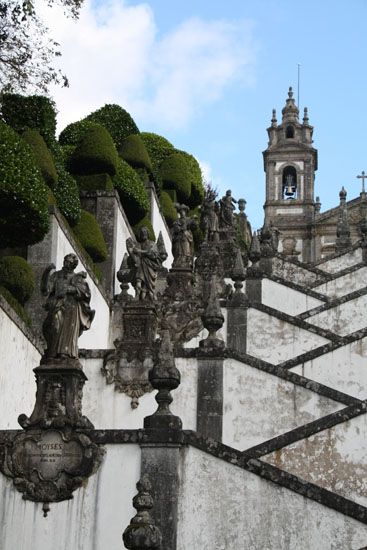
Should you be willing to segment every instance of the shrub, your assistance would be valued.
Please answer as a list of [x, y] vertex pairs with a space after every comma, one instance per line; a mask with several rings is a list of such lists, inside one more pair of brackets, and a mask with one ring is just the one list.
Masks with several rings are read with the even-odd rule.
[[69, 171], [70, 169], [70, 159], [75, 151], [76, 147], [75, 145], [58, 145], [60, 157], [60, 161], [62, 159], [65, 169]]
[[139, 238], [140, 229], [144, 226], [146, 226], [148, 230], [149, 238], [151, 240], [155, 241], [156, 237], [155, 236], [154, 230], [150, 220], [148, 216], [146, 216], [136, 224], [133, 226], [133, 230], [136, 237], [137, 238]]
[[31, 148], [8, 126], [0, 121], [0, 248], [29, 245], [40, 241], [47, 232], [49, 225], [48, 204], [47, 197], [48, 193], [47, 188], [38, 169]]
[[174, 204], [170, 196], [166, 191], [162, 191], [160, 197], [160, 202], [163, 215], [168, 225], [170, 226], [172, 225], [174, 221], [176, 221], [178, 217], [177, 212], [174, 206]]
[[142, 139], [139, 134], [134, 134], [127, 137], [123, 142], [121, 146], [118, 151], [120, 156], [129, 164], [134, 168], [144, 168], [151, 172], [152, 164], [149, 155]]
[[201, 169], [199, 164], [195, 157], [188, 153], [184, 151], [177, 151], [184, 156], [187, 162], [189, 170], [190, 175], [191, 189], [191, 193], [187, 201], [187, 203], [190, 208], [194, 208], [202, 204], [205, 195], [205, 191], [203, 183], [203, 179]]
[[174, 153], [163, 161], [161, 168], [161, 174], [163, 182], [163, 189], [176, 189], [178, 201], [186, 203], [191, 193], [191, 181], [190, 166], [185, 156], [180, 153]]
[[1, 109], [3, 120], [17, 132], [21, 134], [28, 129], [37, 129], [49, 147], [55, 141], [56, 121], [56, 114], [55, 105], [53, 101], [46, 97], [37, 95], [27, 96], [16, 94], [3, 94], [1, 101]]
[[78, 241], [90, 256], [94, 262], [102, 262], [107, 259], [108, 254], [107, 247], [101, 230], [95, 217], [90, 213], [84, 210], [81, 210], [81, 215], [80, 220], [73, 229]]
[[87, 191], [104, 190], [109, 191], [113, 190], [113, 183], [111, 177], [107, 174], [92, 174], [94, 175], [82, 176], [76, 176], [76, 179], [79, 189]]
[[81, 209], [78, 186], [75, 180], [65, 168], [64, 163], [64, 158], [62, 148], [56, 143], [51, 147], [54, 155], [56, 170], [57, 170], [58, 180], [52, 189], [58, 208], [71, 226], [75, 225], [79, 222]]
[[52, 188], [55, 184], [57, 180], [57, 174], [55, 165], [51, 154], [44, 140], [38, 131], [33, 129], [29, 129], [24, 132], [22, 136], [24, 140], [32, 149], [35, 157], [36, 163], [44, 179], [46, 184]]
[[112, 176], [116, 173], [118, 155], [112, 139], [107, 130], [102, 125], [95, 125], [87, 130], [78, 146], [76, 148], [70, 159], [70, 172], [80, 175], [87, 175], [101, 173], [107, 173]]
[[23, 307], [9, 291], [4, 287], [0, 286], [0, 293], [10, 306], [24, 322], [27, 326], [31, 326], [31, 320], [27, 313], [26, 312]]
[[113, 179], [113, 183], [119, 194], [125, 212], [131, 225], [134, 225], [140, 221], [147, 213], [150, 207], [149, 201], [145, 187], [136, 173], [123, 159], [118, 159], [117, 172]]
[[60, 133], [59, 138], [59, 144], [63, 146], [77, 146], [84, 137], [84, 136], [89, 129], [95, 127], [96, 123], [89, 120], [84, 119], [70, 124]]
[[161, 165], [164, 160], [175, 152], [174, 146], [165, 138], [157, 134], [153, 133], [146, 132], [142, 132], [140, 135], [142, 140], [144, 143], [154, 168], [155, 170], [159, 169]]
[[104, 126], [110, 134], [117, 148], [119, 148], [127, 137], [132, 134], [139, 134], [139, 129], [128, 112], [121, 107], [115, 104], [106, 104], [106, 105], [87, 116], [85, 120], [95, 122]]
[[28, 301], [34, 290], [35, 283], [33, 271], [31, 267], [24, 258], [17, 256], [6, 256], [0, 259], [0, 285], [7, 289], [17, 300], [20, 304], [24, 305], [25, 302]]

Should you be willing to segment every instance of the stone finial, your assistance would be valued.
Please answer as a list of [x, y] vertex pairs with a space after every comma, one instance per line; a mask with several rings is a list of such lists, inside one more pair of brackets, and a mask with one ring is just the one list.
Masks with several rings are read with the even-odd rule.
[[133, 499], [133, 505], [137, 512], [124, 532], [122, 536], [125, 547], [131, 550], [157, 550], [161, 547], [162, 537], [160, 530], [154, 523], [151, 514], [151, 510], [154, 504], [151, 494], [152, 487], [148, 477], [145, 474], [140, 481], [138, 481], [136, 485], [138, 492]]
[[343, 185], [342, 188], [339, 193], [340, 200], [340, 204], [344, 203], [346, 202], [347, 192], [344, 187]]
[[308, 109], [306, 106], [304, 109], [303, 125], [308, 125], [309, 124]]
[[351, 246], [350, 231], [348, 219], [348, 215], [346, 201], [347, 192], [343, 186], [339, 194], [340, 200], [339, 213], [337, 226], [336, 251], [342, 251], [347, 249]]
[[235, 291], [231, 299], [231, 305], [245, 305], [247, 302], [246, 296], [242, 290], [243, 286], [243, 282], [246, 278], [246, 272], [244, 266], [240, 249], [237, 250], [235, 263], [234, 267], [232, 271], [232, 278], [234, 282]]
[[241, 198], [239, 199], [238, 200], [238, 205], [239, 213], [244, 215], [245, 209], [247, 202], [245, 199]]
[[261, 251], [259, 239], [256, 230], [255, 232], [254, 230], [253, 235], [251, 242], [249, 253], [249, 258], [253, 265], [254, 264], [255, 264], [260, 260], [261, 256]]
[[202, 317], [203, 326], [208, 330], [209, 334], [205, 340], [201, 340], [199, 344], [201, 348], [224, 348], [224, 342], [217, 337], [216, 333], [223, 325], [224, 321], [224, 317], [221, 311], [220, 304], [217, 295], [216, 280], [214, 276], [210, 282], [210, 290], [208, 302]]
[[321, 209], [321, 205], [320, 198], [319, 196], [316, 197], [315, 208], [315, 214], [319, 214]]
[[170, 392], [179, 386], [181, 379], [179, 370], [175, 367], [175, 361], [172, 344], [168, 327], [163, 326], [161, 332], [161, 339], [159, 345], [159, 350], [153, 367], [149, 372], [149, 380], [154, 389], [159, 390], [155, 398], [158, 404], [158, 408], [154, 414], [144, 418], [144, 429], [161, 429], [178, 430], [182, 428], [182, 423], [180, 418], [172, 414], [169, 407], [173, 400]]
[[277, 126], [276, 109], [273, 109], [272, 111], [271, 126], [273, 127], [277, 127]]
[[160, 230], [157, 241], [157, 247], [161, 261], [162, 261], [162, 263], [166, 260], [168, 256], [165, 245], [162, 233]]

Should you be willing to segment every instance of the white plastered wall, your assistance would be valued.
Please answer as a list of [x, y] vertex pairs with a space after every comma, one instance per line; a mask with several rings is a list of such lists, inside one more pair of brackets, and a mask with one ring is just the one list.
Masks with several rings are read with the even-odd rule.
[[355, 291], [367, 287], [367, 267], [363, 267], [352, 272], [325, 283], [314, 288], [315, 291], [326, 295], [331, 298], [337, 298], [351, 293]]
[[308, 295], [266, 278], [263, 278], [262, 283], [262, 303], [268, 306], [288, 314], [291, 315], [298, 315], [315, 307], [322, 305], [324, 302]]
[[330, 342], [327, 339], [263, 312], [250, 307], [248, 311], [247, 334], [247, 353], [270, 363], [277, 364], [292, 358]]
[[290, 369], [291, 371], [311, 379], [359, 399], [367, 399], [367, 338], [363, 338], [343, 346]]
[[350, 334], [367, 326], [366, 310], [367, 304], [367, 295], [362, 295], [362, 296], [316, 314], [309, 317], [307, 321], [321, 328], [329, 330], [343, 336]]
[[338, 512], [280, 486], [211, 456], [197, 449], [189, 447], [183, 452], [178, 519], [178, 550], [198, 549], [225, 550], [235, 549], [250, 550], [356, 550], [367, 545], [367, 526]]
[[164, 263], [164, 267], [168, 269], [171, 267], [173, 260], [171, 239], [169, 231], [160, 211], [159, 205], [157, 201], [155, 193], [151, 193], [151, 220], [155, 235], [157, 240], [159, 233], [161, 230], [168, 257]]
[[344, 422], [268, 455], [262, 459], [305, 480], [337, 493], [363, 506], [367, 506], [367, 415], [363, 415]]
[[0, 363], [0, 386], [1, 404], [0, 429], [20, 429], [17, 419], [20, 413], [24, 413], [28, 415], [32, 412], [35, 400], [35, 395], [36, 387], [33, 369], [39, 365], [41, 354], [33, 344], [0, 306], [0, 349], [2, 349]]
[[358, 248], [345, 254], [318, 264], [317, 267], [322, 270], [329, 273], [336, 273], [342, 270], [362, 262], [362, 248]]
[[244, 450], [314, 420], [343, 408], [343, 405], [309, 390], [235, 360], [226, 359], [224, 363], [224, 379], [223, 428], [223, 443], [240, 450]]
[[13, 488], [12, 481], [0, 473], [0, 490], [1, 508], [0, 537], [2, 550], [110, 550], [120, 550], [124, 547], [121, 538], [123, 532], [136, 512], [132, 505], [132, 500], [137, 491], [135, 486], [140, 476], [140, 449], [138, 445], [126, 444], [122, 445], [107, 445], [102, 465], [96, 474], [90, 477], [83, 487], [74, 492], [74, 499], [52, 504], [47, 518], [43, 517], [42, 504], [23, 500], [21, 494]]
[[115, 252], [114, 250], [115, 258], [115, 271], [114, 294], [120, 294], [121, 290], [120, 287], [120, 283], [117, 278], [117, 272], [121, 265], [124, 255], [126, 252], [126, 240], [130, 237], [134, 237], [130, 230], [122, 213], [118, 207], [117, 210], [116, 223], [115, 232], [116, 236], [115, 241]]

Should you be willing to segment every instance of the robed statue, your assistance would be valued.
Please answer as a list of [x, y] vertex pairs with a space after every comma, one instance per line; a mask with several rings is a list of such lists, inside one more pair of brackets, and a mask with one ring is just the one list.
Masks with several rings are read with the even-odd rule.
[[181, 268], [192, 269], [193, 265], [194, 247], [194, 240], [192, 230], [197, 227], [197, 222], [196, 217], [190, 218], [187, 217], [187, 213], [189, 209], [186, 205], [175, 204], [175, 207], [180, 217], [173, 224], [171, 233], [172, 235], [172, 252], [174, 259], [172, 268]]
[[209, 187], [207, 187], [203, 203], [201, 209], [201, 228], [204, 233], [204, 241], [210, 241], [215, 243], [219, 243], [219, 211], [220, 211], [218, 203], [215, 199], [217, 195], [215, 190]]
[[222, 197], [219, 202], [220, 206], [220, 216], [222, 227], [232, 227], [234, 219], [233, 213], [235, 209], [235, 204], [238, 202], [232, 197], [231, 190], [227, 190], [225, 196]]
[[162, 267], [163, 261], [168, 257], [164, 245], [161, 235], [157, 243], [149, 239], [148, 227], [144, 226], [141, 229], [136, 243], [131, 237], [126, 240], [126, 246], [128, 254], [128, 258], [124, 258], [126, 266], [125, 270], [122, 265], [117, 275], [119, 280], [131, 282], [135, 290], [135, 297], [138, 301], [147, 299], [153, 301], [155, 297], [155, 286], [158, 273]]
[[95, 312], [90, 307], [91, 292], [84, 272], [74, 273], [78, 263], [78, 259], [75, 254], [69, 254], [64, 257], [62, 270], [51, 272], [55, 267], [52, 263], [43, 274], [41, 290], [43, 294], [48, 296], [44, 307], [47, 311], [47, 316], [43, 324], [43, 332], [47, 345], [47, 349], [44, 355], [45, 360], [61, 358], [78, 358], [78, 339], [83, 331], [90, 328]]

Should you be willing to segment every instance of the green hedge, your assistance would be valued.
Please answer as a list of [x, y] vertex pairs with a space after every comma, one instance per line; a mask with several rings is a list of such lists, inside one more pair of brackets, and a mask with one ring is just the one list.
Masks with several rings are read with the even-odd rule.
[[133, 226], [133, 230], [136, 237], [137, 238], [139, 238], [139, 234], [141, 229], [143, 226], [147, 227], [150, 240], [155, 241], [156, 239], [154, 230], [150, 220], [148, 216], [146, 216], [136, 224]]
[[184, 155], [180, 153], [174, 153], [163, 161], [161, 168], [161, 174], [163, 182], [163, 189], [175, 189], [177, 193], [177, 198], [179, 202], [187, 203], [191, 193], [191, 176], [189, 163]]
[[173, 222], [177, 220], [178, 216], [171, 197], [166, 191], [162, 191], [160, 197], [160, 202], [163, 215], [168, 225], [170, 226], [174, 223]]
[[123, 160], [119, 158], [117, 166], [117, 172], [113, 179], [114, 185], [118, 192], [125, 212], [131, 225], [134, 225], [140, 221], [148, 212], [150, 207], [149, 201], [145, 187], [132, 167]]
[[176, 151], [185, 157], [189, 171], [190, 175], [191, 189], [191, 193], [187, 201], [187, 205], [191, 208], [201, 205], [203, 201], [205, 193], [202, 172], [199, 164], [195, 157], [188, 153], [184, 151]]
[[132, 134], [125, 139], [122, 144], [118, 151], [120, 156], [129, 164], [134, 168], [144, 168], [149, 171], [153, 170], [152, 169], [152, 164], [149, 155], [142, 139], [139, 134]]
[[96, 122], [104, 126], [110, 134], [117, 148], [119, 148], [127, 137], [132, 134], [139, 134], [139, 130], [130, 114], [124, 109], [118, 105], [114, 104], [106, 104], [106, 105], [87, 116], [85, 120]]
[[67, 171], [70, 171], [70, 159], [75, 151], [76, 147], [75, 145], [64, 145], [62, 146], [58, 144], [58, 146], [60, 154], [60, 159], [62, 159], [64, 166]]
[[158, 170], [164, 160], [175, 152], [174, 146], [165, 138], [157, 134], [148, 132], [142, 132], [140, 135], [145, 145], [154, 168]]
[[24, 258], [17, 256], [6, 256], [0, 259], [0, 285], [8, 290], [22, 306], [30, 298], [34, 290], [35, 283], [33, 270]]
[[77, 183], [80, 190], [90, 191], [103, 190], [110, 191], [114, 189], [113, 183], [111, 177], [107, 174], [94, 174], [87, 176], [76, 176]]
[[70, 159], [70, 171], [75, 174], [80, 175], [86, 175], [102, 173], [107, 173], [112, 176], [116, 174], [118, 155], [112, 139], [107, 130], [102, 125], [95, 125], [87, 130], [78, 146], [76, 148]]
[[24, 322], [27, 326], [31, 326], [31, 320], [27, 313], [26, 312], [23, 307], [9, 291], [5, 288], [0, 285], [0, 293], [10, 306]]
[[53, 188], [57, 180], [57, 173], [53, 158], [44, 140], [38, 131], [33, 129], [28, 129], [23, 133], [22, 137], [27, 144], [32, 148], [37, 165], [46, 183], [49, 187]]
[[33, 153], [30, 147], [21, 139], [17, 133], [4, 123], [0, 121], [0, 248], [29, 245], [40, 241], [46, 234], [49, 226], [48, 203], [47, 197], [48, 193], [47, 187], [36, 165]]
[[84, 210], [81, 210], [81, 217], [79, 222], [73, 229], [77, 239], [95, 263], [104, 261], [108, 256], [108, 250], [101, 230], [95, 217], [90, 213]]
[[59, 134], [59, 144], [63, 146], [77, 146], [81, 141], [84, 137], [87, 131], [92, 128], [96, 126], [96, 123], [89, 120], [83, 120], [72, 123], [65, 127], [63, 131]]
[[25, 96], [18, 94], [3, 94], [1, 100], [1, 111], [3, 120], [17, 132], [21, 134], [28, 129], [37, 129], [49, 147], [55, 141], [56, 121], [56, 111], [54, 102], [45, 96], [34, 95], [30, 96]]
[[52, 189], [58, 208], [71, 226], [73, 226], [79, 222], [80, 218], [81, 209], [78, 186], [75, 180], [69, 172], [65, 169], [64, 158], [64, 152], [59, 144], [55, 143], [52, 148], [52, 152], [54, 157], [58, 178], [57, 182]]

